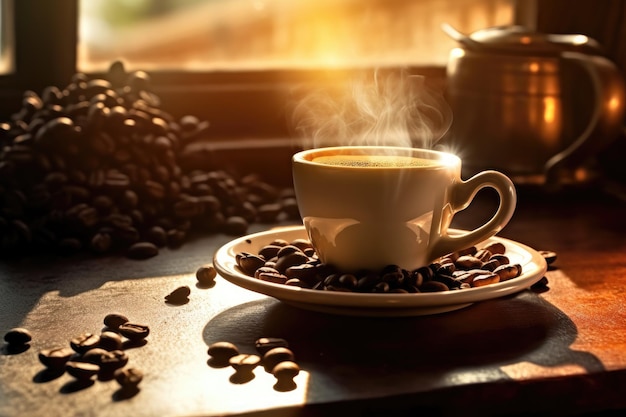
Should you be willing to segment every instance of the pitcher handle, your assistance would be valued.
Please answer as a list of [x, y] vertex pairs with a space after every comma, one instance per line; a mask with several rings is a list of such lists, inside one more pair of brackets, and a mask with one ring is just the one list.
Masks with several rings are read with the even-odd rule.
[[593, 155], [617, 137], [620, 131], [624, 114], [625, 96], [624, 81], [614, 64], [609, 60], [600, 56], [592, 56], [568, 51], [561, 54], [562, 58], [578, 65], [588, 73], [594, 91], [592, 107], [594, 110], [589, 122], [579, 137], [566, 148], [549, 159], [544, 166], [544, 170], [547, 186], [557, 186], [568, 174], [568, 170], [578, 165], [591, 155]]

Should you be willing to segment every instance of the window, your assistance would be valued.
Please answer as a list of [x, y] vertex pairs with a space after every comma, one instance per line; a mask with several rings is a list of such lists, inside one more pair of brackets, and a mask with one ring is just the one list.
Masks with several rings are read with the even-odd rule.
[[290, 134], [286, 105], [294, 86], [318, 87], [332, 85], [355, 69], [390, 68], [405, 67], [437, 83], [444, 81], [446, 53], [454, 44], [438, 26], [445, 21], [466, 32], [490, 25], [510, 23], [514, 18], [514, 9], [534, 1], [494, 0], [130, 0], [22, 0], [16, 1], [2, 0], [3, 5], [12, 3], [14, 9], [15, 57], [14, 72], [0, 78], [0, 113], [6, 118], [19, 107], [23, 90], [40, 91], [50, 85], [65, 86], [77, 70], [101, 77], [113, 60], [122, 59], [129, 70], [148, 70], [155, 91], [166, 108], [176, 117], [192, 114], [211, 122], [210, 135], [223, 138], [282, 137]]
[[133, 66], [144, 69], [241, 70], [390, 66], [445, 65], [448, 52], [455, 44], [439, 28], [445, 21], [463, 31], [470, 32], [480, 28], [511, 23], [513, 19], [513, 2], [509, 0], [195, 0], [130, 1], [126, 0], [81, 0], [78, 66], [82, 71], [102, 70], [113, 60], [123, 58]]
[[0, 74], [5, 74], [10, 73], [13, 69], [14, 58], [13, 51], [13, 29], [12, 20], [13, 16], [12, 1], [8, 0], [3, 0], [0, 4]]

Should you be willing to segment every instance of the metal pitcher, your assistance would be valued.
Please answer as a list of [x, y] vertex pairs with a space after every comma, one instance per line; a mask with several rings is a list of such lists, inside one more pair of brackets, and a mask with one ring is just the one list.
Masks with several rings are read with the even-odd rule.
[[539, 178], [543, 182], [555, 183], [572, 180], [573, 173], [589, 159], [605, 148], [618, 137], [623, 128], [625, 104], [625, 85], [623, 77], [611, 60], [602, 56], [597, 41], [582, 35], [556, 35], [536, 33], [519, 26], [496, 27], [480, 30], [467, 36], [444, 24], [443, 29], [460, 44], [450, 52], [447, 68], [447, 93], [454, 117], [451, 128], [442, 142], [464, 159], [466, 165], [478, 169], [495, 168], [515, 178]]

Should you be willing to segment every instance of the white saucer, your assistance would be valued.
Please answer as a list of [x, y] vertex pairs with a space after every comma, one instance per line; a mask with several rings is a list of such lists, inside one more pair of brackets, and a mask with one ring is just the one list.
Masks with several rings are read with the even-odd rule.
[[495, 236], [484, 242], [502, 242], [506, 247], [506, 254], [512, 263], [519, 263], [522, 267], [522, 273], [519, 277], [506, 281], [481, 287], [442, 292], [409, 294], [381, 294], [337, 292], [307, 289], [268, 282], [248, 276], [241, 272], [236, 262], [236, 254], [242, 252], [257, 253], [259, 249], [276, 239], [291, 241], [298, 238], [308, 238], [303, 226], [292, 226], [273, 229], [248, 235], [231, 241], [216, 251], [213, 262], [216, 269], [221, 276], [232, 283], [246, 289], [267, 295], [299, 308], [315, 311], [336, 314], [358, 316], [415, 316], [436, 314], [460, 309], [477, 302], [497, 298], [524, 290], [542, 278], [547, 270], [547, 265], [543, 256], [533, 249], [517, 242]]

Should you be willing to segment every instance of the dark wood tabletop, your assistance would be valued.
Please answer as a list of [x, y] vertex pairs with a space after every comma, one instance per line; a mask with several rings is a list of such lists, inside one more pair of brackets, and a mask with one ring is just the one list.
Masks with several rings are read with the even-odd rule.
[[[443, 415], [573, 415], [626, 410], [626, 202], [592, 186], [550, 192], [539, 189], [519, 189], [519, 203], [513, 219], [499, 235], [539, 250], [555, 251], [558, 256], [545, 275], [548, 286], [478, 303], [453, 312], [427, 316], [386, 318], [338, 316], [296, 309], [272, 298], [240, 288], [217, 276], [214, 286], [197, 286], [196, 269], [212, 261], [213, 253], [233, 236], [213, 235], [191, 240], [178, 249], [165, 249], [156, 257], [141, 261], [117, 257], [31, 257], [3, 261], [0, 265], [0, 332], [16, 327], [28, 328], [33, 338], [28, 349], [14, 352], [3, 346], [0, 358], [0, 415], [6, 417], [31, 416], [215, 416], [228, 415], [291, 416], [300, 415], [383, 416], [428, 414]], [[42, 349], [68, 345], [69, 339], [86, 332], [98, 333], [104, 328], [103, 317], [112, 312], [124, 314], [133, 322], [150, 326], [147, 343], [128, 348], [129, 364], [146, 374], [135, 395], [124, 395], [115, 380], [99, 380], [79, 385], [68, 374], [50, 375], [37, 358]], [[207, 347], [216, 341], [232, 341], [243, 353], [255, 353], [254, 341], [262, 336], [287, 339], [301, 369], [292, 387], [280, 387], [272, 375], [258, 367], [249, 378], [238, 378], [230, 368], [210, 364]], [[455, 227], [468, 228], [488, 215], [493, 203], [487, 195], [455, 219]], [[190, 287], [189, 302], [178, 306], [165, 303], [164, 296], [183, 284]], [[265, 230], [273, 225], [254, 225], [249, 232]]]

